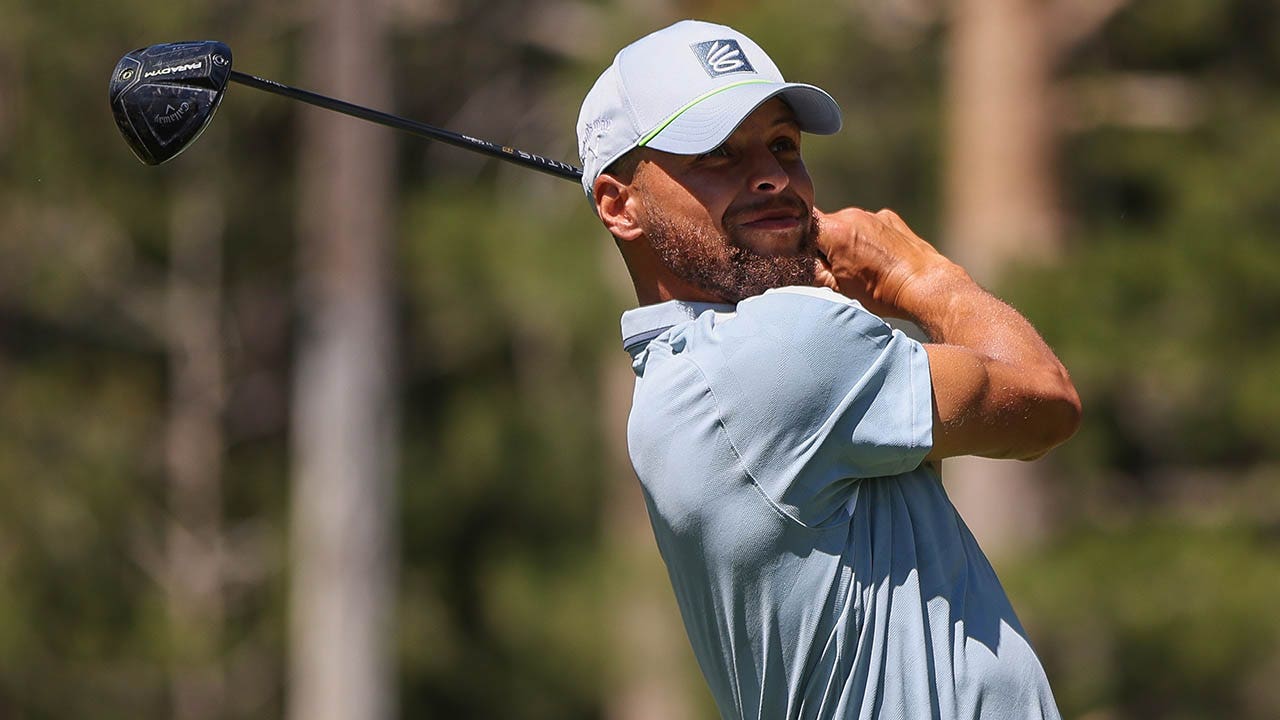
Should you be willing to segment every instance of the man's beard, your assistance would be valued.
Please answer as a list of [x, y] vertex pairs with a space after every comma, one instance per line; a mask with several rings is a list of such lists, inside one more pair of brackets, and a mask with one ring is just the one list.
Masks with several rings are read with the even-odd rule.
[[818, 218], [812, 212], [795, 253], [783, 255], [763, 255], [752, 250], [732, 232], [724, 233], [704, 225], [680, 220], [657, 213], [650, 215], [646, 235], [660, 261], [677, 277], [699, 288], [710, 291], [734, 304], [772, 288], [796, 285], [811, 286], [815, 284], [817, 259], [822, 257], [816, 242], [819, 226]]

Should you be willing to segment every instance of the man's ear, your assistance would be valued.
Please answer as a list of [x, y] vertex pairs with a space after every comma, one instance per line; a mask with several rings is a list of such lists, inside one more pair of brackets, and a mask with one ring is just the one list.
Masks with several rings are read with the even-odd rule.
[[594, 181], [593, 194], [597, 211], [603, 223], [612, 235], [622, 241], [632, 241], [637, 239], [643, 234], [635, 218], [635, 204], [637, 200], [631, 185], [608, 173], [603, 173]]

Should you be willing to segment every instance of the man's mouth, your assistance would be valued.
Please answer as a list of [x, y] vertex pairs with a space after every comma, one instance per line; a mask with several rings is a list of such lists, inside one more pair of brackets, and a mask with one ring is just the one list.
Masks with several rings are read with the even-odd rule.
[[777, 216], [770, 216], [742, 223], [742, 227], [760, 230], [791, 230], [801, 225], [801, 218], [793, 215], [779, 215]]
[[800, 204], [787, 204], [751, 210], [738, 214], [737, 223], [740, 227], [759, 230], [791, 230], [804, 225], [807, 221], [808, 215]]

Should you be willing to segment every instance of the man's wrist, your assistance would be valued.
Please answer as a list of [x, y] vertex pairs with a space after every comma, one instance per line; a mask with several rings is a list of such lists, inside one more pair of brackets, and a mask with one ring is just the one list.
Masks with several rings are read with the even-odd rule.
[[956, 303], [961, 302], [966, 290], [981, 290], [962, 267], [939, 254], [929, 260], [923, 268], [915, 272], [905, 281], [900, 289], [896, 304], [907, 318], [934, 336], [935, 329], [940, 332], [956, 312]]

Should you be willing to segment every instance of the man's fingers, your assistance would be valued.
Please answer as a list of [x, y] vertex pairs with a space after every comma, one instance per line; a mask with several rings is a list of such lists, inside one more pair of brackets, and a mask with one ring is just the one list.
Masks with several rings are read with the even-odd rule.
[[885, 208], [875, 213], [876, 218], [902, 233], [910, 235], [915, 235], [897, 213], [889, 209]]
[[827, 214], [815, 208], [815, 212], [818, 220], [818, 231], [816, 239], [819, 248], [824, 252], [830, 252], [838, 241], [839, 237], [847, 233], [847, 224], [840, 219], [841, 212]]
[[815, 285], [821, 287], [826, 287], [832, 290], [839, 292], [840, 288], [835, 276], [829, 264], [822, 258], [815, 258]]
[[897, 213], [887, 208], [873, 212], [854, 207], [850, 207], [831, 213], [824, 213], [818, 209], [820, 246], [825, 251], [832, 251], [842, 237], [851, 240], [860, 235], [866, 238], [881, 238], [878, 242], [895, 243], [891, 238], [895, 233], [907, 240], [921, 240]]
[[815, 208], [819, 221], [820, 232], [826, 231], [832, 234], [842, 232], [848, 233], [870, 226], [874, 217], [873, 213], [854, 207], [848, 207], [829, 213], [824, 212]]
[[878, 226], [885, 225], [899, 232], [910, 235], [914, 234], [902, 218], [893, 210], [886, 208], [873, 212], [858, 208], [850, 207], [830, 215], [824, 215], [824, 217], [840, 217], [843, 221], [860, 229], [874, 230]]

